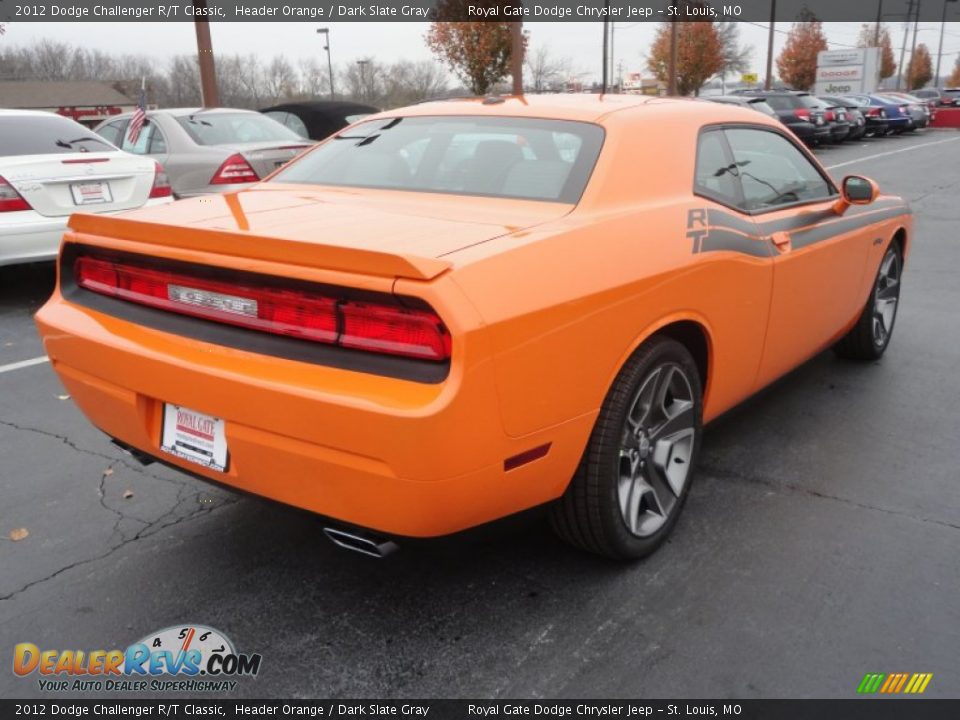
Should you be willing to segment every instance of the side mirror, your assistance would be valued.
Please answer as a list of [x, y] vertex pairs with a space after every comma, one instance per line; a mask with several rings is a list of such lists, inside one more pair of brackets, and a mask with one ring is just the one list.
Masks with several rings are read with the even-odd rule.
[[834, 212], [839, 215], [844, 213], [851, 205], [866, 205], [875, 201], [879, 195], [879, 188], [875, 181], [861, 176], [852, 175], [844, 178], [841, 191], [841, 197], [834, 206]]

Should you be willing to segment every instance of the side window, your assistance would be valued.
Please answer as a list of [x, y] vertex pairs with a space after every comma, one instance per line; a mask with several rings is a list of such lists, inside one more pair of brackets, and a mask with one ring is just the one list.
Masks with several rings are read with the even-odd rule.
[[97, 131], [99, 135], [115, 146], [120, 147], [122, 140], [122, 134], [126, 126], [127, 120], [118, 120], [105, 125]]
[[291, 113], [289, 113], [284, 123], [288, 128], [304, 138], [309, 138], [309, 132], [303, 121], [297, 116]]
[[744, 208], [748, 211], [762, 210], [793, 203], [829, 198], [834, 191], [818, 170], [799, 149], [778, 133], [759, 129], [732, 128], [725, 131], [731, 150], [744, 195]]
[[121, 149], [132, 154], [143, 155], [147, 154], [154, 132], [154, 127], [148, 118], [144, 123], [134, 143], [131, 140], [129, 129], [123, 135]]
[[695, 189], [697, 193], [729, 205], [741, 205], [738, 187], [736, 169], [729, 154], [721, 130], [712, 130], [701, 134], [698, 142], [695, 177]]
[[151, 138], [148, 152], [152, 155], [161, 154], [166, 154], [168, 151], [164, 135], [158, 126], [152, 125], [153, 132]]

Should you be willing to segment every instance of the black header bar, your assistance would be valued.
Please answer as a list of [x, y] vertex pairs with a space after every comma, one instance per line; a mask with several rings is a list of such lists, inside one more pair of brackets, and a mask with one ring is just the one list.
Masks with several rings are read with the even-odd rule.
[[[13, 0], [0, 0], [0, 22], [169, 22], [188, 22], [204, 17], [213, 22], [288, 22], [305, 21], [328, 22], [402, 21], [505, 21], [544, 22], [571, 21], [658, 22], [671, 19], [770, 22], [771, 0], [743, 0], [739, 2], [656, 0], [543, 0], [208, 0], [203, 17], [192, 0]], [[879, 11], [884, 22], [899, 23], [913, 20], [917, 4], [906, 0], [776, 0], [776, 22], [786, 22], [804, 19], [804, 9], [826, 22], [875, 22]], [[944, 7], [942, 0], [920, 2], [919, 22], [940, 22]], [[947, 3], [947, 20], [960, 21], [960, 3]]]

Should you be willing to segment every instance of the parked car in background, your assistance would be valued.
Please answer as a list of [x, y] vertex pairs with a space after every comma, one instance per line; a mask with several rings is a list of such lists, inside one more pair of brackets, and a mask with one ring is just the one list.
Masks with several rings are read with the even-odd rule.
[[933, 113], [928, 102], [921, 98], [905, 93], [894, 91], [884, 91], [881, 96], [889, 98], [891, 102], [907, 104], [907, 110], [914, 124], [914, 129], [928, 127], [933, 118]]
[[884, 134], [900, 134], [914, 127], [912, 118], [909, 113], [905, 102], [895, 102], [891, 99], [876, 95], [868, 94], [864, 95], [858, 94], [850, 96], [864, 101], [869, 107], [883, 110], [883, 115], [887, 128]]
[[282, 124], [304, 138], [318, 141], [326, 138], [343, 128], [372, 114], [380, 112], [378, 108], [364, 104], [342, 101], [313, 101], [305, 102], [286, 103], [261, 110], [260, 112]]
[[832, 132], [825, 119], [823, 110], [819, 108], [811, 108], [808, 103], [804, 102], [796, 92], [784, 90], [743, 90], [736, 93], [736, 97], [754, 97], [764, 99], [774, 111], [781, 122], [788, 127], [804, 142], [810, 145], [814, 145], [831, 140]]
[[865, 137], [878, 137], [886, 135], [889, 131], [889, 125], [886, 118], [886, 112], [883, 107], [873, 106], [868, 99], [864, 97], [848, 96], [842, 96], [836, 99], [856, 107], [863, 116], [865, 123]]
[[171, 190], [162, 166], [154, 160], [125, 153], [73, 120], [51, 113], [36, 111], [0, 110], [0, 266], [55, 259], [69, 216], [76, 212], [108, 214], [172, 201]]
[[913, 91], [913, 95], [919, 98], [934, 102], [938, 107], [951, 107], [960, 106], [960, 89], [953, 88], [947, 89], [927, 88]]
[[742, 106], [762, 113], [771, 117], [777, 118], [777, 114], [765, 99], [761, 97], [756, 97], [732, 95], [723, 95], [704, 98], [704, 99], [717, 103]]
[[847, 139], [851, 130], [851, 125], [847, 117], [846, 109], [840, 105], [832, 105], [809, 93], [798, 93], [801, 102], [812, 109], [818, 109], [823, 111], [824, 119], [830, 130], [830, 142], [839, 143]]
[[175, 196], [184, 197], [237, 190], [261, 179], [283, 165], [312, 144], [292, 130], [257, 112], [245, 110], [221, 108], [213, 109], [186, 108], [148, 111], [144, 125], [135, 142], [131, 142], [127, 129], [132, 113], [126, 113], [104, 122], [95, 129], [98, 134], [127, 152], [155, 159], [165, 167]]
[[846, 120], [850, 123], [850, 130], [846, 139], [851, 140], [856, 140], [861, 138], [867, 133], [867, 124], [865, 116], [858, 104], [852, 99], [834, 96], [819, 96], [819, 99], [826, 103], [829, 107], [835, 110], [842, 109], [846, 116]]

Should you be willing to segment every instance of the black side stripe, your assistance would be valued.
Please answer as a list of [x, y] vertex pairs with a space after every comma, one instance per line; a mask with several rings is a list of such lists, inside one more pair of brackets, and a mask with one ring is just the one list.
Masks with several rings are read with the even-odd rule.
[[908, 206], [898, 201], [885, 201], [867, 206], [854, 206], [843, 216], [837, 216], [829, 209], [766, 222], [752, 222], [736, 215], [712, 208], [707, 209], [707, 223], [709, 227], [697, 240], [694, 252], [731, 251], [758, 257], [770, 257], [776, 254], [770, 242], [770, 236], [776, 232], [791, 232], [791, 245], [795, 249], [804, 247], [899, 216], [913, 213]]
[[771, 245], [762, 238], [756, 235], [747, 235], [718, 228], [711, 228], [700, 244], [699, 252], [726, 251], [738, 252], [758, 257], [771, 257], [773, 253]]

